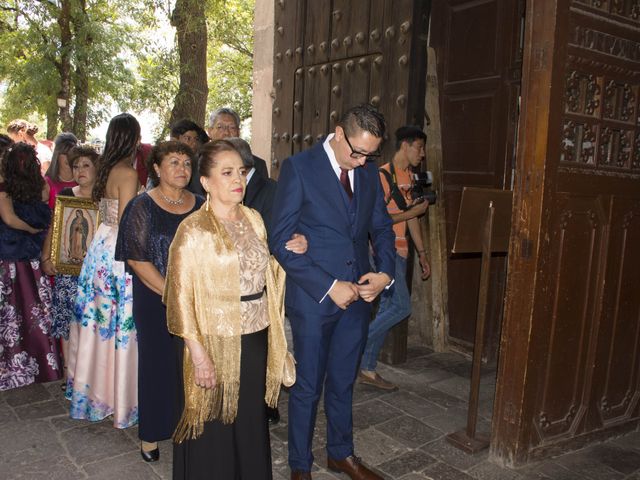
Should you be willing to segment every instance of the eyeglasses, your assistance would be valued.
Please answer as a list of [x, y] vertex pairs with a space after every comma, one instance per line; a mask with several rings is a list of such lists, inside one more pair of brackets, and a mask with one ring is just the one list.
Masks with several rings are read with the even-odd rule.
[[228, 132], [237, 132], [239, 128], [234, 125], [230, 125], [219, 124], [215, 125], [215, 127], [218, 131], [224, 130]]
[[359, 159], [363, 157], [367, 157], [367, 159], [373, 159], [377, 158], [381, 156], [381, 152], [366, 153], [355, 150], [351, 144], [345, 132], [344, 137], [351, 151], [350, 156], [351, 158], [355, 159]]

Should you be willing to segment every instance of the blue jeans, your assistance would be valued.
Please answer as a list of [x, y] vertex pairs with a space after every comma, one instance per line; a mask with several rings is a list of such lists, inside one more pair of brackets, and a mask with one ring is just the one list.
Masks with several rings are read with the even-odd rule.
[[383, 291], [380, 301], [379, 308], [375, 318], [369, 325], [367, 341], [362, 358], [360, 367], [362, 370], [373, 371], [376, 369], [377, 359], [388, 331], [394, 326], [411, 314], [411, 300], [406, 281], [406, 272], [407, 260], [396, 253], [395, 281], [392, 290], [392, 294], [387, 291]]

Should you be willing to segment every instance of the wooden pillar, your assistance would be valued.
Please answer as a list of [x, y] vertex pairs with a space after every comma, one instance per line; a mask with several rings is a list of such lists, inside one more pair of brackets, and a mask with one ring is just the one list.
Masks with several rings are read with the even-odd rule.
[[531, 334], [538, 277], [537, 268], [540, 256], [540, 232], [544, 230], [545, 210], [551, 186], [545, 180], [545, 166], [550, 145], [549, 128], [552, 124], [550, 106], [560, 90], [554, 87], [554, 65], [558, 52], [556, 48], [557, 26], [556, 12], [562, 0], [527, 1], [522, 89], [522, 105], [518, 138], [511, 241], [508, 259], [507, 289], [502, 330], [492, 433], [491, 452], [494, 458], [508, 465], [526, 462], [532, 416], [527, 371], [532, 349]]
[[447, 250], [445, 204], [442, 153], [441, 121], [439, 103], [439, 91], [437, 73], [437, 60], [434, 48], [427, 47], [427, 92], [425, 100], [425, 110], [430, 120], [425, 129], [427, 136], [426, 152], [427, 162], [427, 169], [433, 173], [433, 186], [439, 195], [437, 203], [428, 209], [428, 224], [427, 249], [431, 268], [430, 288], [431, 311], [430, 325], [423, 325], [420, 332], [424, 335], [430, 335], [431, 343], [434, 350], [438, 352], [444, 351], [446, 347], [446, 333], [448, 329], [448, 321], [447, 306], [448, 302], [447, 263], [448, 254]]
[[274, 27], [275, 9], [274, 0], [255, 0], [254, 28], [253, 85], [251, 139], [251, 147], [254, 154], [266, 160], [269, 171], [271, 167], [272, 113], [273, 66], [274, 48]]

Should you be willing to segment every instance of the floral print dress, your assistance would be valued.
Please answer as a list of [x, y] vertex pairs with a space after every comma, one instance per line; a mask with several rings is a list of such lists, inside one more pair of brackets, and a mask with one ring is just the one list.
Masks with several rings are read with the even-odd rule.
[[137, 337], [132, 315], [132, 280], [123, 262], [114, 260], [114, 256], [118, 229], [118, 200], [103, 198], [100, 203], [101, 224], [87, 252], [78, 281], [74, 321], [70, 324], [68, 374], [66, 397], [71, 401], [70, 414], [72, 418], [99, 421], [112, 414], [115, 428], [125, 428], [136, 424], [138, 420], [137, 364], [138, 360]]
[[[59, 356], [56, 344], [50, 336], [51, 320], [51, 289], [47, 278], [40, 268], [39, 260], [44, 237], [51, 217], [51, 213], [46, 203], [36, 201], [31, 203], [12, 202], [17, 216], [34, 227], [42, 229], [40, 233], [32, 234], [9, 227], [0, 220], [0, 391], [6, 390], [31, 384], [35, 382], [46, 382], [60, 379], [61, 373]], [[4, 190], [4, 185], [0, 183], [0, 191]]]

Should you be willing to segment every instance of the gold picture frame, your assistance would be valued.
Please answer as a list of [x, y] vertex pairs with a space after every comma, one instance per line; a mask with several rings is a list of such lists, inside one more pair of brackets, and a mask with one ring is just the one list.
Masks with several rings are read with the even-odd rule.
[[84, 258], [93, 239], [101, 221], [97, 205], [90, 199], [67, 196], [57, 196], [56, 198], [52, 231], [52, 260], [57, 271], [62, 274], [79, 275]]

